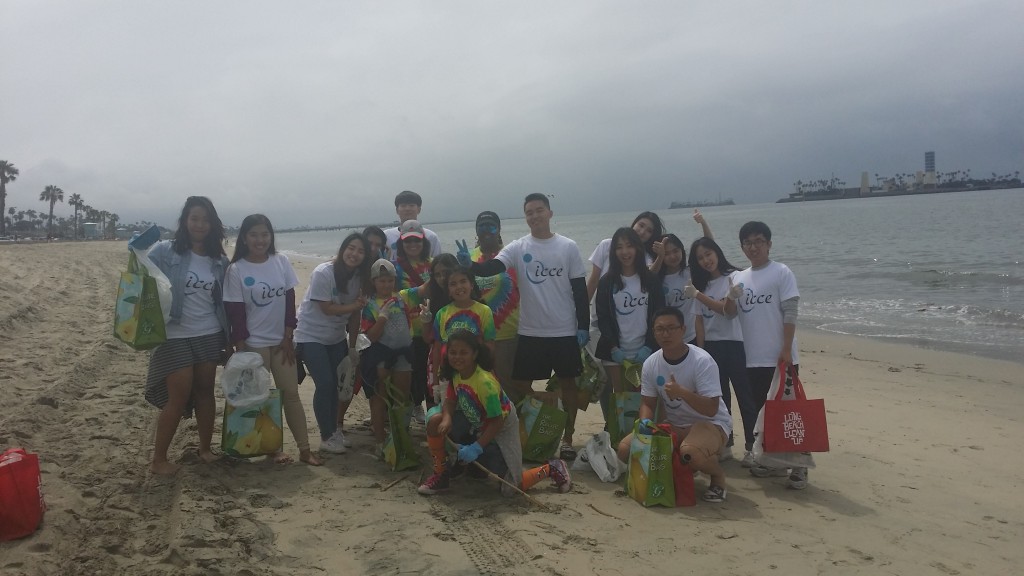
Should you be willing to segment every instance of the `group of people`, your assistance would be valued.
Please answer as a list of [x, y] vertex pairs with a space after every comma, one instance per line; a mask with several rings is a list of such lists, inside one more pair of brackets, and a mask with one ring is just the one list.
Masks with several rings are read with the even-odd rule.
[[[551, 230], [553, 213], [547, 195], [529, 194], [522, 205], [529, 234], [505, 244], [498, 214], [482, 211], [475, 221], [476, 246], [458, 239], [456, 254], [442, 253], [438, 235], [418, 223], [423, 198], [407, 190], [394, 198], [400, 226], [383, 230], [374, 226], [345, 237], [335, 258], [314, 268], [305, 294], [297, 305], [297, 277], [287, 257], [275, 250], [273, 228], [268, 217], [256, 213], [243, 219], [231, 259], [226, 258], [224, 228], [209, 198], [188, 197], [174, 238], [155, 247], [150, 256], [171, 281], [173, 300], [166, 342], [152, 351], [145, 397], [160, 408], [151, 470], [165, 475], [178, 469], [166, 456], [180, 418], [196, 411], [200, 459], [213, 460], [214, 377], [217, 363], [236, 350], [258, 352], [273, 375], [302, 462], [319, 466], [322, 457], [311, 449], [298, 383], [307, 373], [314, 381], [313, 412], [321, 435], [318, 453], [344, 453], [351, 444], [342, 431], [349, 402], [339, 400], [338, 367], [347, 356], [358, 369], [357, 387], [369, 399], [371, 429], [379, 451], [384, 443], [388, 401], [412, 405], [411, 417], [425, 425], [434, 471], [418, 490], [427, 496], [448, 490], [452, 476], [474, 462], [523, 491], [548, 477], [562, 493], [572, 488], [566, 460], [575, 459], [574, 435], [578, 404], [577, 384], [594, 324], [596, 341], [589, 348], [608, 376], [601, 401], [607, 415], [611, 392], [624, 391], [623, 364], [642, 363], [639, 429], [646, 432], [657, 421], [669, 422], [680, 441], [680, 454], [711, 479], [703, 500], [723, 502], [727, 494], [721, 460], [731, 457], [732, 436], [731, 399], [734, 391], [745, 433], [742, 465], [759, 477], [788, 475], [791, 488], [807, 487], [807, 469], [776, 469], [758, 465], [753, 456], [755, 419], [765, 401], [778, 361], [798, 366], [794, 334], [799, 296], [792, 271], [769, 258], [772, 231], [762, 222], [748, 222], [739, 230], [739, 242], [751, 265], [742, 271], [729, 263], [699, 210], [693, 214], [703, 233], [687, 248], [677, 235], [667, 234], [658, 215], [647, 211], [595, 247], [589, 278], [576, 242]], [[555, 374], [567, 422], [557, 457], [535, 469], [523, 470], [516, 404], [533, 393], [533, 382]], [[617, 447], [620, 458], [627, 462], [631, 435]], [[362, 333], [371, 344], [361, 350], [356, 341]], [[456, 464], [448, 459], [449, 445], [457, 452]], [[291, 458], [282, 452], [273, 459], [285, 463]]]

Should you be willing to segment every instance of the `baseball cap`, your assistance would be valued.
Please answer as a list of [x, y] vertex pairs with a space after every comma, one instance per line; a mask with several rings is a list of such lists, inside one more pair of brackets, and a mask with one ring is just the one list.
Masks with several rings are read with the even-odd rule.
[[372, 265], [370, 274], [371, 280], [382, 276], [387, 277], [392, 277], [396, 276], [396, 270], [393, 263], [385, 259], [378, 259]]
[[424, 230], [420, 223], [416, 220], [408, 220], [401, 224], [399, 228], [400, 236], [400, 240], [404, 240], [411, 237], [414, 238], [424, 238]]
[[484, 211], [479, 214], [476, 219], [476, 227], [478, 230], [482, 228], [486, 229], [493, 227], [496, 233], [500, 228], [500, 219], [496, 213], [489, 211]]

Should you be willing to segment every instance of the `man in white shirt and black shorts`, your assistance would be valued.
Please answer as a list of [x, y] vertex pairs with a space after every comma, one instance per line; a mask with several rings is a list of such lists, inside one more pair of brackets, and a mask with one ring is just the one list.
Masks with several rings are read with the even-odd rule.
[[553, 215], [548, 198], [544, 194], [534, 193], [525, 197], [524, 214], [531, 233], [505, 245], [494, 259], [481, 263], [472, 263], [464, 240], [459, 244], [458, 260], [479, 276], [491, 276], [514, 268], [519, 278], [520, 304], [519, 338], [515, 357], [511, 385], [505, 391], [515, 402], [532, 393], [532, 380], [548, 380], [553, 372], [559, 380], [563, 406], [568, 416], [559, 457], [566, 460], [575, 458], [576, 454], [572, 441], [577, 411], [576, 379], [582, 372], [580, 349], [589, 339], [589, 309], [583, 261], [576, 243], [570, 239], [552, 232], [549, 224]]

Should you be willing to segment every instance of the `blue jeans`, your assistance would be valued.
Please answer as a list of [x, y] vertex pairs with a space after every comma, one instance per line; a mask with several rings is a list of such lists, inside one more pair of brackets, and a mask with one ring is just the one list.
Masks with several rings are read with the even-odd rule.
[[718, 367], [720, 384], [723, 400], [731, 415], [731, 400], [730, 381], [735, 392], [744, 430], [745, 450], [751, 450], [754, 440], [754, 429], [759, 409], [754, 397], [746, 366], [746, 359], [743, 341], [723, 340], [725, 341], [705, 341], [704, 349], [715, 361]]
[[348, 354], [347, 341], [343, 340], [337, 344], [329, 345], [313, 342], [298, 343], [296, 347], [297, 356], [304, 364], [315, 385], [313, 400], [313, 411], [319, 427], [322, 440], [327, 440], [337, 431], [337, 423], [339, 399], [337, 367]]

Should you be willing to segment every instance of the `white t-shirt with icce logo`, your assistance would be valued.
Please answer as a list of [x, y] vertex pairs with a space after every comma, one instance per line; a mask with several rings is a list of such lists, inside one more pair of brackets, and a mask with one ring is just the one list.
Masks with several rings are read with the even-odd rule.
[[[743, 291], [741, 297], [736, 301], [739, 322], [742, 329], [745, 353], [748, 367], [776, 367], [783, 343], [783, 318], [781, 305], [782, 301], [799, 296], [795, 275], [786, 265], [770, 260], [766, 265], [758, 269], [749, 268], [733, 274], [733, 284], [741, 287]], [[793, 364], [799, 364], [796, 339], [795, 335], [791, 347]]]
[[266, 262], [254, 263], [241, 259], [231, 264], [226, 271], [224, 297], [225, 302], [243, 302], [245, 305], [247, 329], [249, 333], [246, 343], [249, 347], [258, 348], [280, 345], [285, 333], [286, 299], [286, 292], [298, 285], [298, 279], [287, 257], [279, 253], [269, 255]]
[[693, 341], [696, 336], [695, 317], [696, 313], [695, 306], [696, 301], [692, 298], [686, 298], [684, 294], [684, 287], [691, 282], [691, 271], [687, 268], [677, 273], [671, 274], [666, 274], [663, 280], [663, 289], [665, 297], [666, 306], [677, 308], [683, 313], [685, 320], [685, 328], [684, 341], [688, 343]]
[[193, 253], [189, 259], [189, 267], [183, 293], [184, 297], [180, 319], [176, 322], [168, 323], [166, 327], [166, 335], [168, 339], [190, 338], [215, 334], [223, 330], [216, 313], [213, 292], [216, 280], [213, 270], [214, 260], [207, 256], [200, 256]]
[[623, 288], [614, 292], [612, 298], [619, 330], [619, 347], [626, 350], [636, 350], [645, 344], [647, 329], [647, 324], [649, 301], [649, 295], [641, 290], [641, 284], [639, 275], [635, 274], [631, 276], [622, 276]]
[[572, 239], [556, 234], [550, 238], [541, 240], [529, 234], [505, 246], [496, 257], [508, 268], [516, 269], [519, 281], [520, 301], [520, 321], [518, 331], [520, 335], [540, 337], [556, 337], [575, 336], [577, 329], [576, 311], [570, 280], [576, 278], [584, 278], [585, 272], [577, 244]]
[[[699, 421], [709, 421], [720, 427], [728, 434], [732, 431], [731, 417], [721, 397], [722, 392], [717, 365], [707, 352], [693, 345], [688, 345], [688, 353], [681, 361], [675, 364], [666, 361], [663, 350], [656, 351], [644, 362], [641, 374], [641, 395], [647, 397], [659, 397], [665, 407], [667, 421], [674, 426], [681, 427], [690, 426]], [[673, 378], [682, 388], [708, 398], [719, 397], [718, 408], [714, 417], [709, 418], [701, 414], [684, 400], [674, 400], [669, 398], [663, 386]]]
[[[730, 318], [722, 314], [716, 313], [698, 301], [695, 305], [695, 310], [703, 319], [705, 341], [744, 341], [738, 318]], [[707, 297], [717, 301], [726, 298], [729, 288], [729, 275], [724, 275], [709, 281], [703, 293]]]
[[326, 345], [334, 345], [345, 339], [347, 335], [346, 329], [350, 314], [338, 315], [328, 315], [321, 310], [319, 302], [327, 302], [337, 304], [350, 304], [360, 296], [360, 277], [356, 275], [349, 279], [345, 293], [338, 291], [334, 274], [335, 263], [330, 261], [318, 265], [312, 272], [308, 288], [297, 312], [298, 324], [294, 334], [295, 343], [318, 343]]

